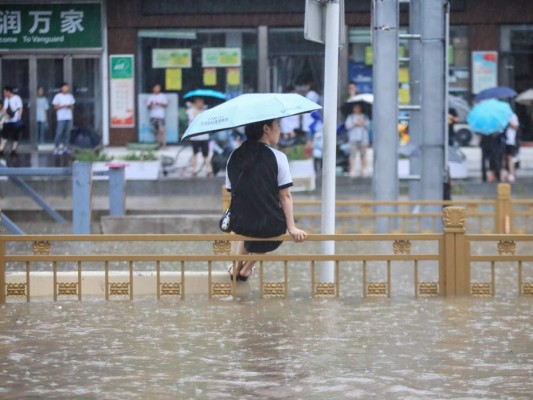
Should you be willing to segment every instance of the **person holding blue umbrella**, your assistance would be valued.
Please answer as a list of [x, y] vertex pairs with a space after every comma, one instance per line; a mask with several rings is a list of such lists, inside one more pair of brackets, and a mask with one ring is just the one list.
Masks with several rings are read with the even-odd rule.
[[[502, 166], [505, 150], [505, 130], [513, 113], [512, 109], [508, 103], [495, 99], [490, 99], [482, 101], [473, 107], [467, 117], [467, 121], [473, 130], [480, 135], [480, 145], [482, 152], [482, 181], [493, 182], [496, 178], [499, 182], [502, 172]], [[487, 160], [489, 163], [489, 172], [486, 168]]]

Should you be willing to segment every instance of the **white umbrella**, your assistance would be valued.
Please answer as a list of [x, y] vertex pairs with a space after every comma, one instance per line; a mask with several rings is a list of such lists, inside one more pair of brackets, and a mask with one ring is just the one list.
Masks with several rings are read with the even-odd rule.
[[516, 102], [525, 105], [532, 105], [533, 103], [533, 89], [528, 89], [517, 96], [515, 100]]
[[255, 93], [253, 94], [244, 94], [213, 108], [200, 113], [191, 123], [183, 135], [182, 140], [188, 138], [205, 133], [228, 129], [266, 120], [281, 118], [293, 115], [305, 113], [316, 110], [321, 109], [321, 106], [300, 95], [292, 93], [278, 94], [280, 93]]
[[363, 93], [365, 94], [360, 94], [353, 96], [352, 96], [346, 100], [347, 103], [358, 102], [365, 102], [371, 104], [373, 104], [374, 98], [373, 94], [367, 93]]

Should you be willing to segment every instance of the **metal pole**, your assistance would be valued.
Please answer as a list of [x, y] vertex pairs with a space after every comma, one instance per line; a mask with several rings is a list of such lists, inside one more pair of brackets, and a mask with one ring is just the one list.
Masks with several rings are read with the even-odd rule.
[[[421, 104], [420, 91], [421, 57], [421, 40], [411, 40], [409, 43], [409, 55], [410, 61], [409, 65], [410, 77], [410, 100], [411, 104]], [[414, 145], [417, 149], [410, 155], [410, 176], [421, 176], [421, 156], [420, 149], [422, 138], [422, 117], [420, 112], [410, 112], [409, 119], [409, 130], [410, 144]], [[420, 14], [421, 0], [411, 0], [409, 4], [409, 31], [413, 34], [420, 34], [421, 15]], [[408, 184], [409, 200], [421, 200], [421, 184], [420, 180], [410, 180]]]
[[[398, 0], [373, 0], [373, 52], [374, 56], [373, 71], [373, 86], [375, 99], [373, 108], [374, 138], [374, 165], [373, 196], [374, 200], [387, 201], [397, 201], [399, 194], [398, 171], [398, 146], [399, 142], [397, 129], [398, 115], [398, 43], [399, 11]], [[381, 233], [388, 232], [388, 218], [381, 217], [376, 219], [376, 232]], [[376, 212], [393, 212], [395, 207], [391, 205], [376, 206]]]
[[[325, 58], [324, 81], [324, 128], [323, 161], [322, 179], [321, 232], [325, 234], [335, 234], [335, 208], [336, 186], [336, 134], [337, 112], [338, 74], [339, 50], [339, 33], [340, 25], [339, 18], [340, 6], [338, 1], [331, 1], [326, 4], [325, 35]], [[334, 282], [334, 262], [323, 262], [321, 269], [321, 282]], [[322, 242], [322, 254], [335, 254], [335, 248], [334, 241]]]
[[24, 235], [25, 233], [23, 230], [4, 214], [0, 213], [0, 219], [1, 223], [5, 226], [8, 231], [14, 234]]
[[73, 225], [72, 229], [74, 234], [91, 234], [92, 210], [92, 163], [86, 162], [74, 162], [73, 167], [72, 181], [73, 191], [72, 199], [73, 201]]
[[31, 198], [36, 203], [57, 223], [64, 223], [67, 221], [55, 210], [35, 191], [24, 181], [20, 178], [15, 176], [9, 176], [9, 180], [17, 186]]
[[111, 165], [109, 169], [109, 205], [110, 209], [109, 212], [111, 216], [121, 216], [125, 215], [125, 165]]
[[[445, 77], [444, 54], [445, 18], [444, 11], [447, 0], [421, 1], [421, 23], [422, 45], [421, 93], [423, 114], [422, 115], [422, 161], [421, 178], [422, 200], [443, 200], [444, 167], [445, 136], [445, 119], [447, 112], [445, 105]], [[440, 211], [440, 206], [425, 206], [425, 212], [436, 212]], [[430, 229], [432, 220], [426, 218], [423, 222], [424, 229]]]

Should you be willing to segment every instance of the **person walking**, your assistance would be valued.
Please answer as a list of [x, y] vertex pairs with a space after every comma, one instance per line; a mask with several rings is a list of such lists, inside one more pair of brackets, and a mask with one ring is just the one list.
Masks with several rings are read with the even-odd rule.
[[38, 131], [38, 135], [39, 143], [41, 144], [45, 143], [45, 138], [48, 126], [47, 121], [47, 116], [49, 108], [49, 103], [48, 99], [44, 95], [44, 91], [43, 87], [39, 87], [37, 91], [36, 110], [36, 116]]
[[354, 97], [358, 94], [358, 86], [356, 82], [354, 81], [350, 81], [347, 85], [347, 95], [345, 99], [345, 101], [350, 101], [348, 100]]
[[[197, 172], [198, 154], [202, 153], [206, 175], [208, 177], [212, 176], [209, 153], [209, 146], [210, 134], [204, 134], [190, 138], [193, 149], [193, 155], [191, 161], [192, 176], [196, 178], [198, 171]], [[187, 113], [189, 124], [193, 121], [195, 117], [206, 109], [205, 100], [201, 97], [195, 97], [191, 105], [187, 110]]]
[[3, 155], [8, 140], [12, 139], [12, 145], [10, 153], [14, 155], [16, 154], [19, 140], [23, 125], [22, 121], [23, 109], [23, 103], [20, 97], [13, 92], [13, 88], [10, 86], [5, 86], [3, 89], [4, 102], [3, 103], [2, 111], [4, 115], [2, 131], [0, 143], [0, 155]]
[[515, 183], [515, 164], [514, 159], [518, 152], [518, 145], [517, 134], [519, 126], [519, 120], [517, 115], [514, 112], [509, 121], [509, 123], [505, 133], [506, 137], [505, 146], [505, 160], [507, 172], [507, 180], [511, 183]]
[[161, 92], [161, 85], [157, 83], [152, 87], [153, 93], [149, 97], [147, 101], [147, 107], [149, 110], [149, 114], [151, 130], [155, 141], [158, 141], [163, 149], [166, 145], [165, 120], [166, 108], [169, 103], [167, 98], [164, 93]]
[[360, 104], [355, 103], [352, 109], [352, 113], [346, 118], [345, 125], [350, 145], [350, 152], [349, 171], [350, 177], [355, 177], [355, 166], [357, 153], [360, 155], [360, 176], [364, 177], [366, 173], [366, 154], [369, 140], [368, 137], [368, 131], [369, 121], [365, 114], [362, 113], [362, 108]]
[[53, 154], [58, 155], [62, 153], [65, 154], [71, 153], [68, 147], [69, 138], [73, 123], [73, 110], [75, 103], [74, 96], [69, 91], [69, 83], [63, 82], [60, 87], [60, 92], [55, 95], [52, 102], [57, 116], [57, 124], [54, 142], [54, 149]]
[[[280, 135], [280, 119], [274, 119], [245, 125], [245, 132], [247, 139], [240, 147], [233, 151], [228, 161], [226, 171], [226, 188], [231, 194], [231, 222], [233, 232], [255, 238], [269, 238], [278, 236], [287, 232], [298, 242], [304, 241], [307, 236], [306, 232], [296, 227], [293, 214], [293, 204], [290, 188], [293, 184], [286, 155], [273, 147], [278, 143]], [[281, 245], [282, 241], [245, 241], [238, 243], [237, 253], [241, 255], [262, 254], [273, 251]], [[231, 279], [235, 273], [238, 280], [246, 281], [252, 273], [256, 261], [240, 261], [229, 266], [228, 269]]]

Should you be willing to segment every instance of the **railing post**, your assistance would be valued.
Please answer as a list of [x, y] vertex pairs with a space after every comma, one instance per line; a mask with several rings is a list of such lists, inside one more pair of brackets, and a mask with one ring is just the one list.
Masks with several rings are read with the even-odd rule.
[[73, 216], [72, 229], [74, 234], [91, 234], [92, 210], [92, 163], [86, 162], [74, 162], [72, 171], [73, 199]]
[[125, 204], [125, 164], [109, 164], [109, 171], [108, 193], [109, 197], [109, 214], [112, 216], [124, 216], [126, 207]]
[[463, 207], [451, 206], [444, 208], [443, 212], [444, 232], [444, 260], [440, 267], [440, 279], [444, 280], [443, 289], [443, 295], [448, 296], [465, 296], [470, 294], [470, 267], [468, 259], [469, 251], [468, 245], [465, 239], [465, 229], [466, 211]]
[[[4, 255], [5, 257], [5, 248], [4, 241], [1, 237], [0, 240], [0, 304], [4, 304], [6, 299], [6, 286], [5, 275], [6, 269], [5, 260]], [[1, 215], [1, 210], [0, 213]]]
[[501, 234], [508, 234], [512, 232], [512, 224], [513, 220], [512, 216], [511, 193], [511, 185], [507, 183], [500, 183], [497, 187], [496, 221], [495, 222], [496, 233]]

